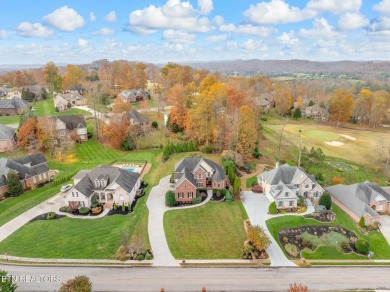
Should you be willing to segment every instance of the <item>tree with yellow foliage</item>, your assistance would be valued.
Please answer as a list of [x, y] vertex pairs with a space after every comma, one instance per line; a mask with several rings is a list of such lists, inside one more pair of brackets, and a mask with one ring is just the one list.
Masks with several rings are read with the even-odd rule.
[[329, 108], [330, 116], [330, 120], [336, 122], [338, 127], [340, 122], [341, 123], [348, 122], [350, 119], [352, 114], [353, 106], [353, 98], [351, 93], [345, 89], [336, 89], [333, 93], [330, 102], [330, 110]]
[[130, 110], [131, 110], [131, 104], [118, 97], [114, 99], [113, 112], [115, 113], [119, 113], [126, 112]]
[[251, 156], [256, 145], [257, 138], [256, 121], [255, 114], [253, 110], [245, 105], [240, 108], [239, 113], [239, 117], [238, 132], [236, 144], [236, 152], [243, 155], [245, 157], [249, 157]]
[[86, 77], [86, 74], [79, 66], [75, 65], [67, 65], [66, 67], [66, 71], [63, 77], [62, 86], [64, 90], [68, 90], [77, 88], [81, 85], [81, 81]]

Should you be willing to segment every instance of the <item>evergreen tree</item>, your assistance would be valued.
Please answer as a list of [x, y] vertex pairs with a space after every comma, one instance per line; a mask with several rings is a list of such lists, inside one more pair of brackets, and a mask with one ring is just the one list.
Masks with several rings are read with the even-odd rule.
[[302, 117], [302, 113], [300, 107], [296, 107], [298, 108], [294, 111], [293, 116], [293, 118], [297, 119]]
[[309, 106], [313, 106], [314, 104], [313, 100], [310, 100], [309, 104], [307, 105]]
[[9, 172], [7, 176], [7, 180], [8, 192], [11, 197], [15, 197], [21, 195], [23, 192], [23, 187], [22, 182], [21, 182], [19, 177], [16, 173], [12, 172]]
[[319, 201], [319, 205], [321, 205], [325, 206], [326, 209], [329, 210], [331, 209], [332, 203], [331, 197], [329, 193], [324, 193], [321, 197]]
[[228, 177], [231, 184], [235, 183], [234, 182], [235, 174], [233, 169], [231, 165], [229, 165], [228, 168]]

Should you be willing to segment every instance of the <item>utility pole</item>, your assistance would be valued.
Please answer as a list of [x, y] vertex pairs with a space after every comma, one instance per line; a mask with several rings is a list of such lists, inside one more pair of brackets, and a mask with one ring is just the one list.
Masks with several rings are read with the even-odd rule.
[[298, 167], [300, 167], [301, 163], [301, 151], [302, 141], [302, 137], [301, 132], [303, 131], [299, 130], [299, 136], [298, 134], [299, 142], [299, 154], [298, 163]]

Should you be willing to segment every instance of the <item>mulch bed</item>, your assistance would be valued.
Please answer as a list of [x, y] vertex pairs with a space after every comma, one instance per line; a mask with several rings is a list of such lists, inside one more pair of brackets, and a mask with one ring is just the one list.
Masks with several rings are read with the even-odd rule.
[[213, 201], [218, 201], [220, 202], [225, 201], [225, 195], [224, 197], [221, 193], [220, 197], [217, 197], [216, 193], [215, 195], [214, 193], [210, 200]]
[[[170, 208], [180, 207], [187, 206], [195, 205], [199, 205], [198, 204], [188, 203], [182, 203], [178, 202], [180, 203], [176, 203], [176, 205]], [[202, 199], [200, 203], [199, 204], [203, 202], [207, 199], [208, 195], [207, 197], [207, 193], [206, 192], [206, 196], [202, 196]]]
[[49, 213], [46, 213], [39, 215], [30, 220], [29, 222], [32, 222], [40, 220], [53, 220], [60, 219], [64, 217], [68, 217], [66, 215], [62, 215], [56, 214], [56, 216], [52, 219], [47, 219], [47, 217]]
[[[357, 238], [356, 234], [353, 232], [340, 226], [323, 226], [310, 225], [306, 226], [303, 226], [292, 228], [283, 229], [278, 232], [279, 241], [289, 256], [299, 258], [302, 250], [306, 247], [301, 237], [302, 234], [306, 232], [313, 235], [320, 237], [324, 234], [332, 232], [337, 232], [345, 236], [349, 241], [349, 249], [343, 252], [348, 253], [354, 251], [354, 246], [352, 240], [353, 238]], [[300, 253], [296, 256], [289, 254], [285, 247], [286, 244], [291, 244], [296, 246], [299, 252]]]
[[322, 222], [333, 222], [336, 218], [336, 216], [334, 212], [330, 210], [329, 211], [321, 212], [316, 212], [306, 215], [303, 216], [306, 218], [313, 219]]
[[131, 213], [131, 207], [130, 210], [129, 209], [126, 205], [125, 210], [126, 211], [122, 211], [122, 207], [120, 206], [118, 206], [117, 210], [112, 209], [108, 212], [107, 216], [116, 215], [127, 215]]

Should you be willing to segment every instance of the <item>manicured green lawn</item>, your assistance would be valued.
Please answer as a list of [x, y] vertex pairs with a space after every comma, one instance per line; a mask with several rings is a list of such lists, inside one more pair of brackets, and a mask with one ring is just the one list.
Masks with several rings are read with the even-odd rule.
[[[269, 230], [278, 243], [280, 244], [278, 238], [278, 230], [286, 228], [308, 225], [339, 225], [352, 231], [354, 231], [357, 236], [366, 240], [370, 243], [370, 250], [375, 253], [375, 259], [390, 259], [390, 246], [386, 240], [380, 232], [371, 232], [367, 235], [360, 233], [354, 221], [343, 211], [340, 208], [333, 204], [332, 209], [336, 214], [336, 220], [331, 223], [323, 223], [310, 219], [306, 219], [302, 216], [283, 216], [270, 219], [266, 221], [267, 226]], [[342, 254], [335, 248], [327, 247], [315, 250], [313, 253], [309, 252], [305, 252], [304, 255], [309, 259], [343, 259], [362, 258], [359, 256]]]
[[38, 116], [38, 117], [43, 116], [58, 116], [75, 114], [80, 115], [92, 115], [88, 112], [83, 110], [77, 109], [71, 109], [67, 111], [60, 112], [56, 112], [55, 109], [53, 101], [50, 97], [49, 99], [37, 101], [38, 102], [32, 102], [31, 105], [32, 106], [34, 110], [34, 114]]
[[4, 225], [7, 222], [35, 206], [51, 197], [59, 192], [59, 186], [52, 187], [49, 183], [47, 186], [37, 189], [25, 192], [25, 193], [18, 197], [6, 199], [6, 200], [0, 203], [0, 226]]
[[241, 207], [241, 202], [226, 203], [208, 202], [207, 204], [196, 208], [169, 211], [164, 214], [164, 228], [168, 244], [173, 255], [177, 259], [185, 258], [188, 259], [239, 259], [242, 255], [242, 249], [246, 236], [243, 223], [247, 216]]
[[257, 182], [257, 175], [247, 178], [246, 182], [246, 186], [247, 188], [251, 188], [253, 183]]
[[20, 116], [19, 115], [15, 115], [13, 116], [0, 116], [0, 124], [19, 124], [20, 120]]

